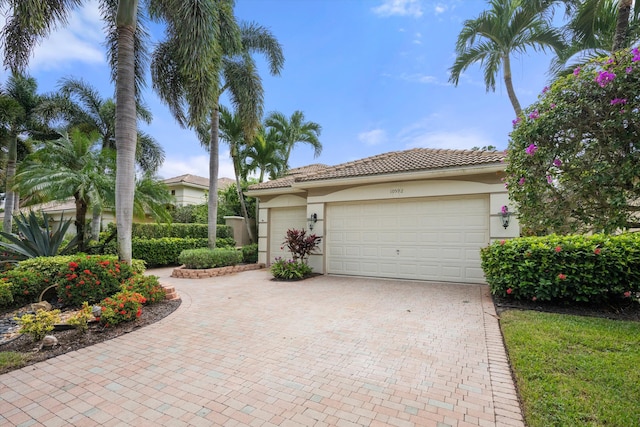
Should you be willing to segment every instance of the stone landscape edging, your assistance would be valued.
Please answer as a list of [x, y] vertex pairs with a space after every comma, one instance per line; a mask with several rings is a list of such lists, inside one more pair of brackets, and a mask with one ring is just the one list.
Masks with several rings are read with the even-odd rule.
[[241, 272], [265, 268], [265, 263], [257, 263], [255, 264], [247, 264], [215, 268], [205, 269], [188, 269], [183, 266], [174, 269], [170, 277], [180, 278], [195, 279], [208, 278]]

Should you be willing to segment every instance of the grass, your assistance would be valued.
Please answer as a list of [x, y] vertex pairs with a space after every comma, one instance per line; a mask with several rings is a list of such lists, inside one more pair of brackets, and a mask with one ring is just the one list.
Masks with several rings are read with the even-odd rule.
[[5, 352], [0, 352], [0, 371], [3, 371], [5, 369], [13, 369], [21, 367], [28, 361], [28, 356], [22, 354], [22, 353], [7, 351], [3, 351]]
[[640, 426], [640, 323], [634, 322], [526, 311], [511, 310], [501, 313], [501, 323], [506, 345], [515, 375], [524, 408], [526, 422], [529, 427], [570, 426]]

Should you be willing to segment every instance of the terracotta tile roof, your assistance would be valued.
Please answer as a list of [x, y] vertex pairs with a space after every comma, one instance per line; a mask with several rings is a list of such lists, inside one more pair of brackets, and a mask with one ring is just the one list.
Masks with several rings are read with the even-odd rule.
[[[189, 184], [208, 188], [209, 184], [209, 179], [204, 177], [188, 174], [178, 176], [162, 180], [163, 183], [167, 185], [182, 184]], [[225, 188], [234, 183], [236, 181], [230, 178], [223, 177], [218, 179], [218, 188], [220, 189]]]
[[279, 179], [251, 186], [249, 190], [258, 190], [290, 187], [296, 182], [305, 182], [335, 179], [431, 170], [499, 163], [504, 159], [505, 153], [501, 151], [494, 152], [471, 150], [416, 148], [410, 150], [390, 152], [334, 166], [314, 165], [296, 169], [292, 169], [288, 175]]
[[355, 177], [420, 171], [496, 163], [500, 163], [505, 156], [505, 152], [493, 152], [469, 150], [416, 148], [410, 150], [390, 152], [342, 164], [326, 169], [311, 176], [299, 177], [295, 182], [302, 182], [331, 179]]
[[313, 175], [331, 167], [323, 164], [313, 164], [307, 166], [291, 169], [286, 173], [288, 174], [275, 180], [268, 181], [250, 186], [248, 190], [255, 190], [270, 189], [291, 187], [292, 184], [299, 178]]

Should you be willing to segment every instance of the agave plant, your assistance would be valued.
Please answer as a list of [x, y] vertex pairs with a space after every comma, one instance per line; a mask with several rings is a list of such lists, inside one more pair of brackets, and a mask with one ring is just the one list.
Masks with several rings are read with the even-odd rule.
[[[78, 239], [76, 235], [61, 251], [60, 248], [64, 241], [65, 235], [73, 220], [63, 221], [62, 214], [60, 220], [60, 225], [56, 231], [52, 231], [52, 225], [49, 214], [43, 213], [41, 220], [35, 212], [30, 212], [27, 218], [22, 212], [15, 220], [18, 230], [18, 234], [0, 232], [5, 241], [0, 241], [0, 248], [4, 249], [5, 254], [1, 257], [3, 262], [16, 261], [31, 258], [45, 256], [53, 256], [70, 253], [77, 245]], [[42, 221], [43, 226], [39, 225]]]

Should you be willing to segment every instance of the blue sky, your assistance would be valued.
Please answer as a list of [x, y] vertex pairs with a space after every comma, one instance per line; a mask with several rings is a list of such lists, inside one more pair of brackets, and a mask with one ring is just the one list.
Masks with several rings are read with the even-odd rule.
[[[474, 18], [488, 6], [483, 0], [236, 0], [236, 15], [240, 21], [253, 21], [269, 28], [283, 45], [285, 65], [280, 77], [271, 77], [263, 61], [261, 68], [265, 90], [265, 112], [277, 110], [289, 116], [295, 110], [303, 111], [307, 120], [318, 122], [323, 128], [320, 138], [324, 148], [320, 157], [314, 159], [312, 148], [302, 145], [294, 149], [290, 162], [292, 167], [318, 163], [333, 165], [387, 152], [418, 147], [462, 149], [493, 144], [500, 149], [506, 148], [514, 114], [503, 85], [499, 85], [495, 93], [486, 93], [480, 66], [472, 66], [461, 78], [457, 88], [448, 83], [448, 70], [455, 58], [455, 42], [464, 20]], [[30, 74], [38, 80], [40, 92], [54, 91], [61, 77], [80, 77], [96, 87], [104, 97], [114, 97], [104, 52], [102, 26], [96, 1], [89, 3], [74, 14], [68, 27], [59, 30], [38, 47], [30, 64]], [[181, 129], [153, 92], [150, 80], [144, 98], [154, 115], [154, 123], [143, 128], [158, 140], [166, 152], [167, 158], [159, 174], [165, 178], [187, 173], [208, 176], [208, 156], [192, 131]], [[523, 108], [532, 103], [548, 81], [547, 70], [551, 56], [532, 51], [512, 60], [514, 86]], [[233, 171], [226, 147], [221, 146], [220, 177], [233, 177]], [[153, 27], [155, 40], [162, 37], [161, 28]]]

